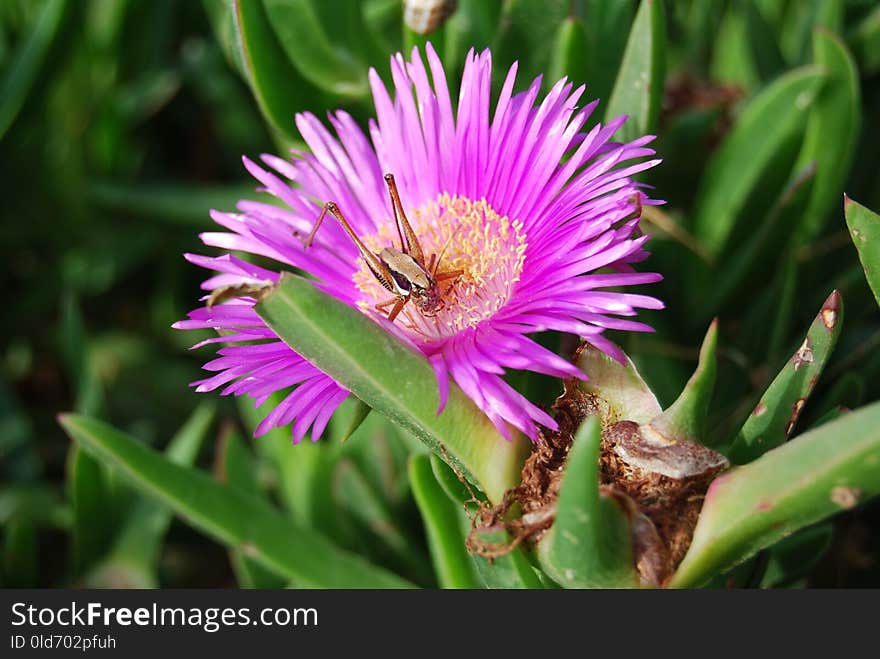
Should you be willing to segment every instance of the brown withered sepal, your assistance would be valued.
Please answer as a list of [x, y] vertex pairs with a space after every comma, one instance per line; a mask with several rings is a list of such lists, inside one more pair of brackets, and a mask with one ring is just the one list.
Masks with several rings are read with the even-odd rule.
[[[635, 566], [644, 585], [661, 586], [669, 578], [689, 547], [705, 494], [711, 481], [730, 465], [725, 457], [710, 449], [690, 441], [671, 441], [652, 427], [625, 420], [615, 421], [608, 414], [607, 406], [598, 396], [582, 392], [574, 382], [567, 382], [563, 395], [554, 402], [553, 411], [559, 426], [559, 432], [545, 431], [523, 467], [521, 484], [508, 492], [501, 506], [483, 509], [474, 520], [474, 527], [467, 543], [471, 550], [489, 557], [502, 555], [524, 541], [536, 543], [552, 524], [566, 460], [576, 431], [587, 416], [598, 416], [603, 424], [600, 463], [601, 493], [615, 498], [630, 522]], [[503, 545], [480, 543], [480, 529], [505, 527], [512, 541]]]

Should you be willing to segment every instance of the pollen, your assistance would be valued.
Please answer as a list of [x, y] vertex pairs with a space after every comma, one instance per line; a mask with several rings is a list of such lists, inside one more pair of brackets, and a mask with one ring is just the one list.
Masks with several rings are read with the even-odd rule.
[[[494, 316], [510, 299], [520, 278], [525, 259], [527, 244], [522, 222], [500, 215], [483, 199], [475, 201], [462, 196], [445, 194], [408, 213], [408, 219], [425, 255], [426, 265], [430, 265], [433, 254], [436, 260], [435, 268], [442, 302], [434, 313], [424, 313], [411, 301], [406, 304], [395, 322], [413, 333], [414, 337], [429, 342], [448, 337]], [[374, 277], [363, 261], [359, 259], [359, 266], [354, 275], [354, 282], [362, 294], [357, 306], [366, 312], [374, 313], [376, 304], [384, 303], [394, 298]], [[377, 254], [384, 247], [400, 247], [394, 220], [388, 219], [376, 235], [364, 237], [364, 243]], [[443, 279], [442, 274], [461, 270], [460, 276]]]

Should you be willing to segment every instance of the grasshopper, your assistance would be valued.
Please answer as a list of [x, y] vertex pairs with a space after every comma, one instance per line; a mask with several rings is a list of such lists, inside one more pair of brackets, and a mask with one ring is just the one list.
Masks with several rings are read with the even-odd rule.
[[391, 305], [387, 318], [392, 323], [410, 299], [424, 316], [434, 316], [443, 308], [444, 304], [439, 282], [456, 278], [463, 274], [462, 270], [439, 271], [439, 264], [444, 252], [438, 257], [434, 254], [426, 261], [420, 244], [407, 220], [393, 175], [389, 173], [384, 176], [388, 188], [401, 246], [400, 251], [395, 247], [386, 247], [377, 253], [371, 252], [357, 235], [343, 215], [335, 202], [329, 201], [325, 203], [313, 229], [305, 242], [306, 249], [310, 246], [319, 227], [328, 213], [335, 217], [355, 245], [375, 279], [395, 297], [375, 305], [376, 311], [384, 312]]

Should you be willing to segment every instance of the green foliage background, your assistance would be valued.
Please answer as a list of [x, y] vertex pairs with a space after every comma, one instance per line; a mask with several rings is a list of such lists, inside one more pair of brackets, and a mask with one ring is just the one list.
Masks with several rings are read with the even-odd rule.
[[[169, 329], [195, 305], [201, 275], [180, 253], [201, 250], [197, 233], [211, 229], [208, 208], [231, 209], [239, 198], [255, 195], [239, 158], [298, 144], [292, 113], [345, 107], [363, 124], [371, 114], [365, 71], [373, 65], [386, 80], [388, 55], [426, 40], [403, 27], [400, 1], [176, 0], [10, 0], [0, 3], [0, 133], [4, 310], [0, 338], [0, 505], [3, 543], [2, 584], [8, 586], [116, 585], [227, 586], [323, 585], [334, 570], [366, 585], [476, 585], [481, 573], [451, 548], [437, 552], [432, 521], [460, 514], [430, 495], [441, 465], [407, 456], [424, 450], [374, 414], [343, 444], [355, 406], [348, 405], [323, 443], [292, 448], [283, 430], [254, 442], [249, 436], [258, 418], [247, 402], [196, 395], [185, 384], [199, 377], [201, 355], [186, 352], [197, 337]], [[666, 275], [650, 292], [668, 303], [666, 311], [644, 314], [658, 332], [649, 336], [618, 336], [665, 407], [674, 401], [696, 364], [700, 341], [712, 317], [720, 318], [718, 382], [710, 413], [709, 437], [726, 442], [801, 340], [824, 299], [836, 288], [845, 301], [846, 319], [838, 344], [798, 424], [799, 431], [880, 398], [880, 315], [844, 218], [843, 193], [875, 212], [880, 208], [880, 12], [873, 0], [699, 0], [659, 3], [660, 12], [641, 12], [640, 39], [626, 46], [639, 3], [626, 0], [460, 0], [457, 13], [432, 39], [454, 81], [469, 47], [492, 47], [497, 83], [513, 60], [520, 60], [520, 86], [543, 71], [546, 89], [561, 74], [588, 85], [587, 96], [607, 99], [594, 114], [633, 113], [636, 132], [656, 131], [663, 163], [647, 179], [669, 204], [645, 217], [652, 234], [650, 267]], [[246, 553], [234, 523], [204, 537], [97, 459], [67, 439], [55, 416], [65, 410], [101, 419], [184, 465], [204, 467], [246, 516], [255, 500], [278, 528], [272, 570]], [[764, 556], [763, 585], [880, 586], [880, 509], [875, 501], [803, 531]], [[517, 382], [531, 396], [549, 404], [560, 391], [546, 378]], [[614, 82], [643, 75], [660, 84], [638, 94]], [[299, 546], [312, 531], [321, 542]]]

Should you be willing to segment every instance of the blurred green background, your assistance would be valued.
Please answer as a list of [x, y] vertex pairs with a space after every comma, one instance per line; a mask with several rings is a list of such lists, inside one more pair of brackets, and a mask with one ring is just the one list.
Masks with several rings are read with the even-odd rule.
[[[55, 419], [59, 412], [73, 410], [95, 416], [162, 450], [185, 423], [180, 461], [195, 461], [224, 483], [259, 493], [299, 521], [422, 585], [437, 585], [404, 469], [411, 442], [374, 416], [344, 445], [348, 408], [321, 445], [290, 448], [285, 431], [251, 441], [255, 418], [240, 401], [190, 391], [205, 355], [186, 352], [198, 336], [169, 329], [196, 304], [203, 273], [183, 260], [182, 252], [201, 251], [198, 232], [210, 230], [209, 208], [231, 210], [238, 199], [255, 194], [239, 159], [298, 144], [292, 113], [347, 108], [363, 125], [372, 112], [365, 80], [370, 65], [388, 80], [388, 55], [426, 40], [405, 27], [399, 0], [346, 1], [4, 0], [0, 4], [0, 130], [4, 312], [0, 337], [0, 519], [3, 547], [3, 586], [123, 585], [200, 586], [281, 585], [282, 581], [154, 507], [69, 441]], [[880, 206], [880, 8], [873, 0], [695, 0], [665, 3], [665, 42], [654, 43], [664, 90], [654, 119], [662, 163], [647, 180], [669, 204], [647, 217], [644, 228], [655, 234], [649, 266], [667, 278], [649, 292], [667, 302], [667, 311], [645, 314], [656, 335], [620, 339], [666, 406], [674, 399], [695, 365], [699, 343], [712, 316], [721, 319], [719, 383], [713, 408], [713, 429], [722, 439], [800, 342], [808, 324], [833, 287], [842, 292], [847, 315], [840, 342], [800, 422], [803, 429], [837, 411], [880, 399], [880, 317], [843, 220], [842, 192], [876, 211]], [[519, 86], [544, 71], [546, 89], [562, 74], [587, 84], [587, 97], [610, 98], [639, 3], [632, 1], [461, 0], [448, 24], [431, 36], [454, 82], [468, 48], [492, 46], [497, 85], [513, 60], [520, 60]], [[817, 530], [808, 556], [771, 585], [880, 586], [880, 507], [875, 503], [843, 514]], [[760, 113], [750, 101], [771, 90], [800, 66], [826, 77], [807, 102]], [[748, 133], [742, 179], [724, 179], [723, 145], [750, 110], [761, 119]], [[817, 60], [816, 34], [831, 34], [853, 66], [851, 78]], [[559, 392], [540, 379], [521, 385], [548, 404]], [[742, 204], [711, 207], [726, 184]], [[825, 102], [831, 120], [815, 125]]]

